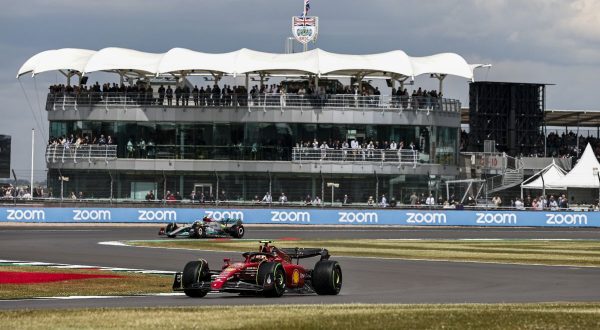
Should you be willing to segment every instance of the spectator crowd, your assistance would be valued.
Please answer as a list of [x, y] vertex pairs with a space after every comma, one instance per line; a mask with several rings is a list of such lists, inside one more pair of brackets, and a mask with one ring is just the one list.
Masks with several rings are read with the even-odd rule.
[[[537, 138], [533, 146], [525, 146], [531, 152], [525, 152], [509, 156], [532, 157], [538, 157], [569, 158], [578, 159], [589, 142], [591, 145], [596, 155], [600, 155], [600, 139], [593, 136], [588, 136], [578, 135], [572, 131], [560, 133], [550, 132], [544, 139], [544, 134], [540, 134]], [[469, 133], [463, 130], [460, 139], [460, 151], [468, 151], [469, 143]]]
[[[380, 107], [381, 103], [381, 93], [378, 87], [371, 86], [367, 81], [361, 86], [357, 83], [345, 86], [337, 81], [330, 81], [328, 85], [318, 87], [307, 81], [286, 81], [279, 84], [255, 85], [248, 90], [243, 86], [233, 86], [225, 84], [221, 87], [216, 83], [212, 85], [203, 86], [193, 85], [188, 82], [184, 84], [169, 84], [153, 85], [147, 82], [138, 81], [134, 84], [127, 84], [105, 83], [101, 85], [97, 82], [91, 86], [83, 85], [72, 85], [57, 84], [49, 87], [49, 102], [60, 103], [63, 97], [76, 97], [79, 103], [124, 102], [123, 96], [140, 105], [149, 105], [185, 107], [246, 106], [250, 105], [259, 106], [300, 106], [307, 102], [311, 105], [325, 105], [325, 102], [331, 102], [333, 106], [362, 107]], [[420, 87], [410, 92], [405, 88], [395, 88], [390, 89], [390, 101], [389, 105], [393, 108], [411, 109], [437, 109], [442, 95], [435, 90], [426, 90]]]

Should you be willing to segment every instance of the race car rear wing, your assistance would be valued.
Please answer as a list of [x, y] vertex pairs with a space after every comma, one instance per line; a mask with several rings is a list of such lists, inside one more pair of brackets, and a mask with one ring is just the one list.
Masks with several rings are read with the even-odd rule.
[[321, 257], [321, 260], [325, 260], [329, 259], [330, 255], [327, 249], [321, 248], [281, 248], [280, 250], [289, 256], [294, 259], [298, 259], [309, 258], [319, 256]]

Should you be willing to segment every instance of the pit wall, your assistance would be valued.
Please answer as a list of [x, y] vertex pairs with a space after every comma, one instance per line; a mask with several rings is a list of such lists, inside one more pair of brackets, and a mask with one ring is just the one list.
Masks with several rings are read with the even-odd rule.
[[14, 208], [0, 208], [0, 222], [59, 223], [157, 223], [164, 224], [168, 222], [189, 223], [207, 216], [217, 220], [227, 218], [241, 219], [247, 224], [344, 225], [388, 225], [411, 226], [470, 226], [513, 227], [517, 226], [532, 227], [600, 227], [600, 212], [549, 212], [532, 211], [520, 212], [484, 210], [476, 211], [434, 210], [395, 210], [335, 209], [287, 209], [179, 208]]

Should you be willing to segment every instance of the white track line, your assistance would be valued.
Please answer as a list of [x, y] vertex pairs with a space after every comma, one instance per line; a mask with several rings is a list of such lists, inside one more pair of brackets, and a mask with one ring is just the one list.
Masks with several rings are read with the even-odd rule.
[[0, 260], [0, 265], [8, 266], [12, 265], [19, 266], [36, 266], [53, 268], [62, 269], [96, 269], [106, 271], [118, 272], [135, 273], [151, 274], [164, 275], [173, 275], [176, 273], [173, 271], [158, 270], [138, 269], [116, 267], [97, 266], [89, 265], [76, 265], [70, 264], [52, 263], [40, 262], [26, 261], [4, 260]]
[[[186, 295], [184, 293], [176, 292], [171, 293], [162, 293], [148, 294], [130, 295], [126, 295], [92, 296], [62, 296], [40, 297], [36, 297], [20, 299], [0, 299], [0, 302], [32, 301], [39, 300], [82, 300], [105, 299], [116, 299], [131, 298], [154, 297], [182, 297]], [[220, 295], [223, 293], [217, 292], [208, 292], [208, 295]]]
[[[576, 269], [583, 268], [597, 269], [599, 266], [577, 265], [553, 265], [530, 263], [504, 262], [482, 261], [469, 261], [438, 259], [405, 258], [397, 257], [381, 257], [359, 256], [335, 256], [335, 258], [356, 259], [376, 259], [380, 260], [403, 261], [435, 262], [458, 263], [484, 264], [507, 265], [529, 266], [542, 267], [555, 267]], [[173, 250], [179, 250], [216, 253], [241, 253], [238, 251], [207, 250], [183, 248], [163, 247], [157, 247], [139, 246], [124, 244], [124, 246], [136, 248], [158, 249]], [[415, 239], [418, 240], [430, 240], [428, 239]], [[507, 239], [498, 239], [502, 241]], [[544, 240], [543, 238], [538, 240]]]

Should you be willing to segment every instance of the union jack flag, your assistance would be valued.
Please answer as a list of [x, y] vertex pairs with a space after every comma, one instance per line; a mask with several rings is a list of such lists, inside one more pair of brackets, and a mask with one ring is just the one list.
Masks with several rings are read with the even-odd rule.
[[294, 17], [294, 26], [314, 26], [315, 24], [315, 18], [313, 17], [304, 17], [300, 16], [298, 17]]

